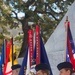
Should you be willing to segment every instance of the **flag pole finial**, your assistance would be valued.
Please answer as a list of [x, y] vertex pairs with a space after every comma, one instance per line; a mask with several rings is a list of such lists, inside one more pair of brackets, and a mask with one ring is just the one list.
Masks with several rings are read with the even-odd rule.
[[68, 21], [68, 16], [66, 16], [66, 21]]
[[40, 25], [40, 20], [38, 20], [38, 25]]

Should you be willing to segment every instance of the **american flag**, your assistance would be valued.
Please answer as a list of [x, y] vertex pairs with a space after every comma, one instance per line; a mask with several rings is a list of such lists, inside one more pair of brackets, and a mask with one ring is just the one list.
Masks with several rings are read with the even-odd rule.
[[71, 62], [73, 66], [73, 67], [75, 71], [75, 48], [73, 38], [71, 33], [70, 26], [68, 26], [67, 33], [67, 39], [66, 52], [66, 61]]

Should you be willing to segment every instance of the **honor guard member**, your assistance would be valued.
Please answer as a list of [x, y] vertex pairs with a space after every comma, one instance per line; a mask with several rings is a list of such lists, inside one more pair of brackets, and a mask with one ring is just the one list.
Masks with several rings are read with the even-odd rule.
[[50, 69], [49, 65], [42, 63], [40, 64], [39, 64], [35, 66], [36, 74], [37, 75], [50, 75]]
[[71, 63], [69, 62], [61, 62], [63, 63], [59, 63], [57, 66], [57, 67], [60, 72], [60, 74], [58, 75], [72, 75], [73, 67]]
[[21, 65], [17, 64], [15, 65], [14, 65], [11, 67], [12, 71], [12, 75], [18, 75], [21, 67]]

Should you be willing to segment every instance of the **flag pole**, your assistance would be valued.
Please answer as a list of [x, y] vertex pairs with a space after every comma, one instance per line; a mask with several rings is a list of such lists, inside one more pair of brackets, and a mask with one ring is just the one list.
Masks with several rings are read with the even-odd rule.
[[13, 49], [13, 35], [12, 37], [12, 67], [14, 64], [14, 60]]
[[4, 39], [4, 60], [3, 64], [5, 64], [6, 58], [6, 39]]
[[66, 51], [67, 47], [66, 49], [67, 45], [67, 39], [68, 27], [69, 21], [68, 20], [68, 16], [66, 16], [65, 28], [65, 42], [64, 46], [65, 44], [64, 53], [64, 61], [66, 61]]
[[3, 75], [4, 75], [4, 67], [6, 63], [6, 39], [4, 39], [4, 60], [3, 58], [4, 61], [2, 65], [3, 71]]

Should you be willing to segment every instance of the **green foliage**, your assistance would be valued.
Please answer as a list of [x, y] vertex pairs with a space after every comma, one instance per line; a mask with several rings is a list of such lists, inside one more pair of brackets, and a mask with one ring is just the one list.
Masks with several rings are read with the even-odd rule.
[[[1, 0], [0, 3], [0, 27], [2, 27], [3, 31], [2, 30], [3, 35], [5, 32], [5, 34], [9, 34], [6, 28], [8, 25], [11, 29], [12, 28], [16, 27], [15, 28], [18, 26], [18, 22], [19, 22], [21, 23], [25, 38], [26, 36], [27, 38], [26, 29], [27, 23], [26, 23], [27, 21], [34, 22], [35, 24], [39, 21], [37, 20], [40, 20], [41, 34], [44, 40], [44, 42], [46, 42], [50, 35], [51, 35], [58, 24], [68, 9], [68, 6], [72, 4], [74, 0], [45, 0], [47, 1], [41, 0], [29, 0], [26, 2], [22, 0]], [[23, 39], [21, 36], [20, 37], [16, 37], [15, 40], [19, 40], [19, 42], [23, 42], [25, 41], [20, 41], [21, 37]], [[21, 17], [19, 17], [21, 16], [17, 14], [19, 13], [23, 13], [25, 15]], [[2, 36], [1, 37], [2, 39]], [[26, 41], [26, 38], [25, 39]]]
[[19, 41], [17, 42], [21, 44], [22, 43], [23, 35], [19, 35], [15, 37], [14, 40], [15, 41]]
[[3, 41], [4, 37], [2, 33], [0, 33], [0, 52], [1, 52]]

